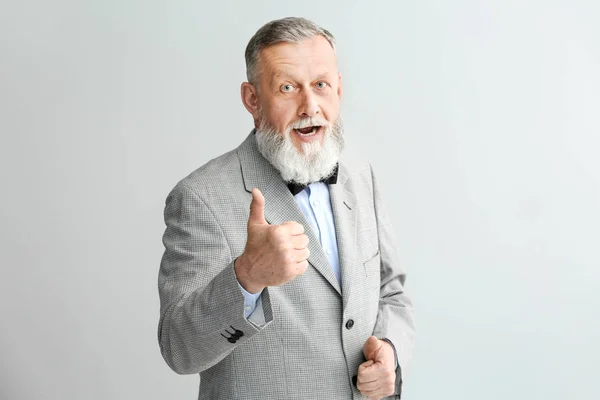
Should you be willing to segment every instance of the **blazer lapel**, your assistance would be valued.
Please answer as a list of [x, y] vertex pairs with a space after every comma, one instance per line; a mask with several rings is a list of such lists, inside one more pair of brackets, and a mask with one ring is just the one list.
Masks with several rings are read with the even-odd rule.
[[345, 308], [347, 302], [353, 285], [352, 281], [355, 274], [356, 226], [357, 226], [356, 219], [357, 217], [355, 195], [351, 192], [348, 184], [349, 172], [343, 163], [339, 163], [338, 178], [337, 183], [329, 186], [330, 190], [330, 197], [334, 218], [341, 272], [343, 301], [343, 307]]
[[295, 221], [303, 225], [305, 229], [305, 233], [309, 238], [309, 247], [310, 255], [308, 261], [333, 287], [341, 295], [341, 289], [320, 243], [311, 226], [298, 206], [294, 197], [281, 177], [280, 173], [262, 156], [258, 150], [253, 131], [237, 150], [240, 161], [245, 188], [248, 193], [254, 188], [258, 188], [262, 193], [265, 199], [265, 218], [269, 224], [278, 225], [288, 221]]

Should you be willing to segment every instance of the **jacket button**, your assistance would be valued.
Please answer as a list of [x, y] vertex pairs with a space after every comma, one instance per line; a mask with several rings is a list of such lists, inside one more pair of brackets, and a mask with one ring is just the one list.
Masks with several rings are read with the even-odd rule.
[[237, 336], [235, 337], [239, 338], [243, 336], [244, 336], [244, 332], [235, 328], [231, 326], [230, 326], [234, 331], [234, 333], [230, 335]]
[[352, 378], [352, 382], [355, 387], [357, 387], [357, 375], [354, 375]]
[[354, 325], [354, 323], [353, 319], [349, 319], [346, 323], [345, 325], [347, 329], [351, 329]]

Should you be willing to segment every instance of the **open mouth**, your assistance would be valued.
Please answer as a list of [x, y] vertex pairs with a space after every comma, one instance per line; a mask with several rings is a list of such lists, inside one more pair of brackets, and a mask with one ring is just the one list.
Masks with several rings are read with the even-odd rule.
[[321, 126], [308, 126], [310, 127], [300, 128], [294, 129], [295, 132], [303, 136], [311, 136], [316, 134], [321, 128]]

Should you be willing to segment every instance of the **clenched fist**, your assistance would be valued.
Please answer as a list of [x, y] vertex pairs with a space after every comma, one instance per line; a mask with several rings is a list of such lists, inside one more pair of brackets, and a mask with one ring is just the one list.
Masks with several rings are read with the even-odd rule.
[[304, 233], [304, 227], [297, 222], [289, 221], [279, 225], [269, 225], [264, 216], [264, 198], [260, 190], [255, 188], [252, 192], [252, 198], [247, 228], [247, 240], [244, 252], [235, 262], [234, 268], [238, 281], [247, 292], [256, 293], [269, 286], [278, 286], [292, 280], [305, 272], [308, 265], [307, 260], [309, 256], [308, 238]]
[[395, 369], [395, 354], [392, 345], [386, 341], [370, 336], [363, 346], [363, 353], [366, 361], [359, 366], [358, 372], [357, 387], [362, 394], [368, 397], [369, 400], [378, 400], [384, 397], [390, 396], [394, 393], [396, 376]]

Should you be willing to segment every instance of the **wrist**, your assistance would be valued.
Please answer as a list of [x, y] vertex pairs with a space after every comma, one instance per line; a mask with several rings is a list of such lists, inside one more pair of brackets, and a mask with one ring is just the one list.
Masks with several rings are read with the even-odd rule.
[[261, 292], [265, 287], [265, 286], [255, 283], [251, 277], [250, 271], [251, 265], [244, 256], [243, 254], [235, 260], [234, 265], [234, 271], [238, 282], [248, 293], [255, 294]]

